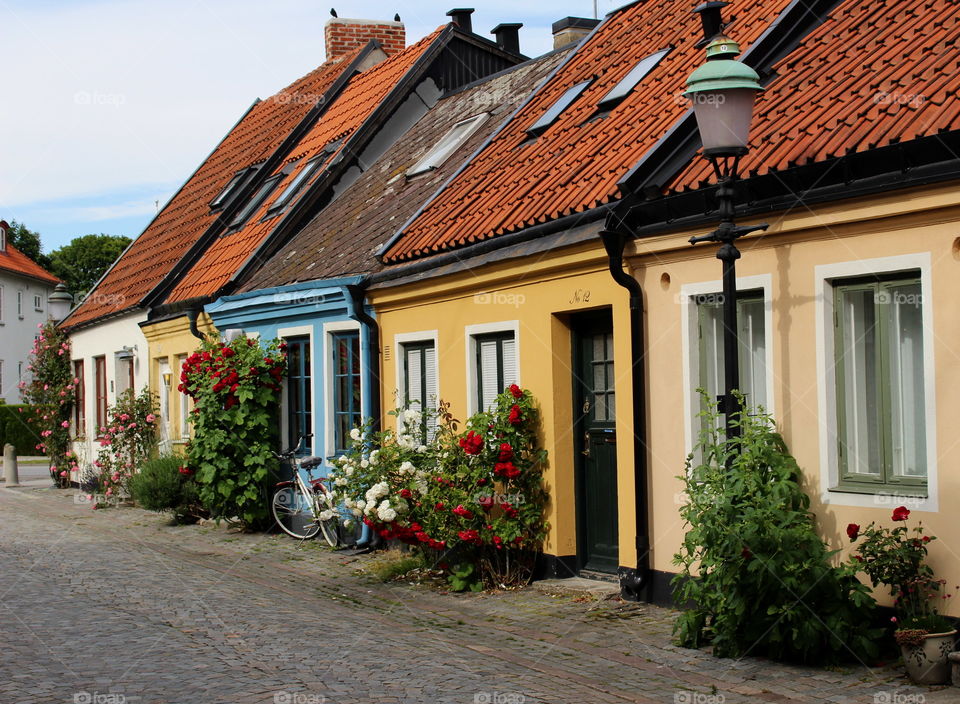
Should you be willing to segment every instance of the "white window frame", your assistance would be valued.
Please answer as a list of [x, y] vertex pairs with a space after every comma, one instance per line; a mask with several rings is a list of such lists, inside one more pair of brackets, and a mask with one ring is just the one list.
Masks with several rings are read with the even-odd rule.
[[[324, 396], [323, 402], [324, 414], [324, 438], [323, 457], [332, 458], [335, 452], [334, 402], [332, 344], [333, 334], [339, 332], [358, 331], [360, 336], [361, 364], [361, 419], [366, 420], [369, 410], [365, 401], [367, 394], [367, 375], [364, 371], [364, 364], [363, 355], [366, 342], [365, 332], [360, 323], [353, 321], [337, 321], [323, 323], [322, 333], [324, 345], [321, 352], [323, 356], [323, 366]], [[374, 389], [374, 394], [379, 391]]]
[[[318, 443], [320, 439], [317, 428], [316, 393], [315, 355], [318, 351], [315, 344], [314, 325], [304, 325], [281, 328], [277, 329], [277, 337], [284, 340], [288, 338], [307, 337], [311, 356], [310, 382], [311, 404], [311, 426], [310, 431], [313, 436], [311, 444], [314, 453], [318, 455]], [[281, 394], [281, 437], [285, 443], [289, 429], [289, 419], [287, 415], [288, 403], [288, 395], [287, 384], [283, 383]]]
[[[435, 350], [435, 359], [434, 370], [437, 386], [437, 398], [441, 398], [441, 389], [439, 369], [439, 357], [438, 330], [423, 331], [408, 333], [399, 333], [394, 335], [394, 352], [396, 388], [394, 394], [395, 402], [398, 407], [403, 401], [403, 390], [406, 385], [404, 367], [405, 351], [404, 346], [409, 344], [432, 343]], [[399, 417], [397, 421], [398, 431], [400, 423]]]
[[17, 294], [17, 312], [18, 318], [22, 320], [24, 318], [23, 311], [23, 291], [18, 289]]
[[[189, 440], [190, 432], [190, 403], [191, 397], [186, 393], [178, 390], [178, 413], [176, 431], [175, 435], [178, 441], [183, 442]], [[187, 355], [178, 355], [175, 357], [176, 363], [176, 367], [173, 373], [172, 381], [178, 384]]]
[[[486, 121], [491, 113], [483, 112], [481, 113], [457, 122], [411, 167], [405, 172], [408, 177], [436, 169], [443, 165]], [[461, 134], [456, 133], [462, 129]]]
[[38, 294], [34, 294], [34, 308], [36, 312], [43, 312], [42, 301], [42, 296]]
[[854, 493], [835, 488], [840, 482], [837, 443], [837, 400], [834, 352], [834, 281], [866, 276], [918, 271], [924, 300], [932, 300], [931, 253], [923, 252], [889, 257], [835, 263], [816, 266], [814, 272], [816, 313], [818, 400], [819, 423], [821, 500], [822, 504], [870, 508], [888, 504], [892, 506], [903, 504], [914, 510], [934, 512], [939, 511], [936, 421], [936, 369], [934, 355], [933, 305], [922, 306], [924, 357], [924, 380], [927, 457], [927, 497], [900, 496], [880, 490], [877, 494]]
[[0, 283], [0, 325], [4, 324], [5, 320], [4, 314], [5, 310], [5, 291], [4, 286]]
[[[681, 320], [686, 322], [681, 327], [683, 357], [685, 361], [683, 369], [685, 454], [690, 454], [699, 437], [699, 431], [695, 432], [693, 427], [694, 409], [700, 409], [700, 398], [697, 392], [699, 375], [700, 352], [698, 338], [698, 305], [694, 299], [699, 296], [723, 293], [722, 279], [681, 285], [679, 302], [681, 309]], [[763, 295], [766, 350], [766, 377], [767, 399], [761, 404], [768, 414], [775, 415], [774, 356], [773, 347], [772, 274], [762, 274], [736, 278], [737, 292], [761, 290]]]
[[520, 325], [518, 320], [505, 321], [464, 326], [467, 390], [467, 404], [468, 416], [472, 416], [479, 411], [477, 400], [478, 392], [478, 376], [476, 367], [477, 347], [476, 338], [489, 334], [512, 332], [514, 336], [514, 340], [516, 355], [517, 384], [521, 385], [522, 372], [521, 367], [522, 356], [521, 352]]

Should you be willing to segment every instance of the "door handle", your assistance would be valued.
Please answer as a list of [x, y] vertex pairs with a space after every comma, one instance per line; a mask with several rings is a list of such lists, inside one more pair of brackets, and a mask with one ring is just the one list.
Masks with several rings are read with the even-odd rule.
[[586, 457], [590, 457], [590, 442], [591, 440], [589, 431], [584, 433], [584, 448], [581, 453]]

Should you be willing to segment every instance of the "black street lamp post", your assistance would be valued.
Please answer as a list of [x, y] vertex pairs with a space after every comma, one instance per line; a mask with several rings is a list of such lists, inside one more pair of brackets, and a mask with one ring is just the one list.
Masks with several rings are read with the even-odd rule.
[[717, 242], [720, 246], [716, 256], [723, 262], [724, 393], [718, 397], [718, 407], [725, 417], [726, 436], [729, 440], [740, 436], [740, 427], [735, 423], [741, 410], [736, 394], [740, 387], [737, 315], [736, 264], [741, 255], [735, 240], [749, 233], [768, 228], [766, 224], [742, 228], [734, 223], [734, 185], [738, 177], [739, 160], [746, 152], [754, 99], [761, 88], [758, 75], [753, 69], [733, 59], [740, 54], [739, 45], [720, 33], [706, 47], [707, 61], [693, 72], [687, 82], [686, 95], [692, 102], [703, 144], [703, 156], [710, 161], [718, 180], [720, 226], [712, 233], [690, 239], [690, 243]]

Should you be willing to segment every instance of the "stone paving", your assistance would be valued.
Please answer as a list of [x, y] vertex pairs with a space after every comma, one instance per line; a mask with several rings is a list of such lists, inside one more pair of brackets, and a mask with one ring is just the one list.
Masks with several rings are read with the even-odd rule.
[[158, 702], [181, 704], [345, 704], [454, 703], [504, 704], [626, 702], [677, 704], [733, 704], [739, 702], [861, 702], [876, 704], [960, 702], [957, 688], [922, 689], [907, 685], [897, 669], [822, 670], [787, 666], [753, 658], [729, 660], [671, 645], [671, 610], [611, 600], [600, 601], [528, 589], [510, 593], [452, 595], [404, 584], [381, 584], [356, 572], [368, 557], [352, 558], [278, 535], [244, 535], [213, 526], [167, 526], [163, 518], [132, 508], [93, 511], [70, 491], [34, 487], [0, 489], [0, 599], [4, 606], [0, 631], [0, 703], [134, 704]]

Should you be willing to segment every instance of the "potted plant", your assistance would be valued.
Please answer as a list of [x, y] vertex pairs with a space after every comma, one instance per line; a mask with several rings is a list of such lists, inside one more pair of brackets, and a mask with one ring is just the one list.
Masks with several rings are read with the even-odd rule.
[[891, 620], [897, 625], [894, 636], [900, 648], [908, 675], [914, 683], [927, 685], [947, 683], [950, 678], [949, 654], [953, 651], [956, 632], [951, 622], [939, 613], [938, 604], [950, 598], [952, 594], [942, 593], [946, 581], [935, 579], [933, 570], [926, 562], [928, 546], [936, 537], [924, 533], [922, 523], [908, 529], [909, 509], [901, 506], [894, 509], [891, 519], [898, 524], [895, 528], [879, 527], [872, 523], [863, 530], [856, 524], [847, 525], [847, 533], [852, 542], [862, 537], [852, 561], [857, 569], [866, 573], [874, 586], [885, 585], [890, 589], [897, 615]]

